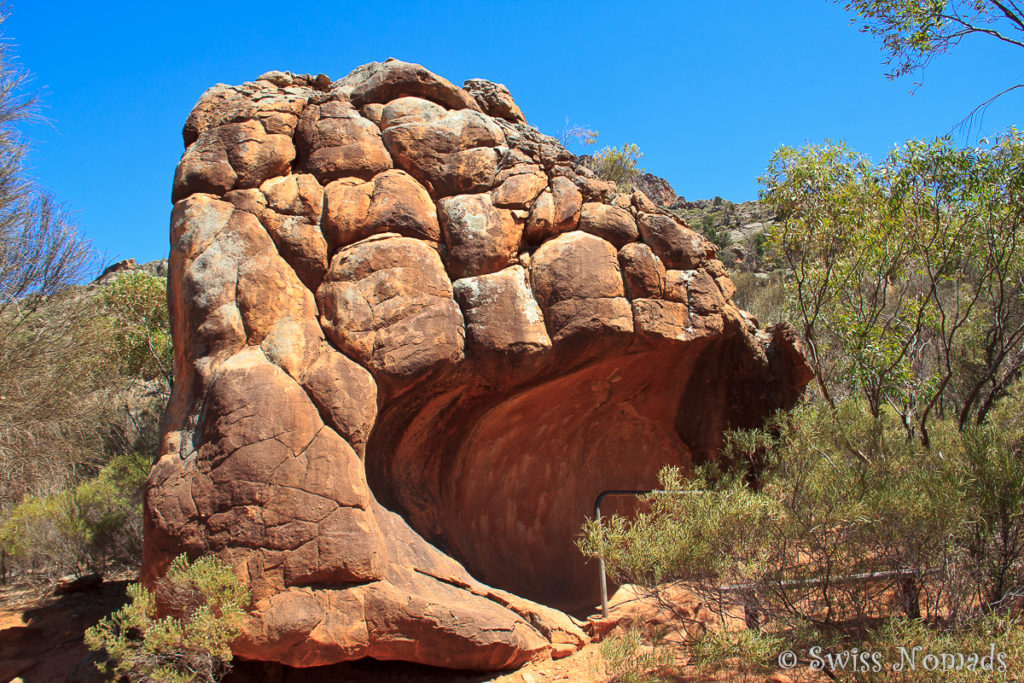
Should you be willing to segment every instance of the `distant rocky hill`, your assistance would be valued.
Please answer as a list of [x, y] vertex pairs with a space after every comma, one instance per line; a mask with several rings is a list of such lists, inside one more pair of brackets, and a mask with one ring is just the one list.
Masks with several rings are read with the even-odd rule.
[[168, 259], [164, 259], [156, 260], [141, 264], [137, 264], [135, 258], [130, 258], [112, 264], [103, 270], [103, 272], [90, 284], [97, 285], [102, 285], [107, 284], [117, 278], [120, 274], [129, 272], [140, 271], [159, 277], [167, 277]]
[[735, 203], [719, 197], [690, 201], [676, 193], [667, 180], [646, 171], [633, 180], [633, 187], [645, 194], [661, 207], [670, 211], [687, 222], [691, 228], [699, 231], [719, 247], [719, 256], [728, 269], [746, 271], [755, 271], [760, 269], [759, 256], [760, 237], [775, 220], [775, 215], [770, 208], [758, 201]]

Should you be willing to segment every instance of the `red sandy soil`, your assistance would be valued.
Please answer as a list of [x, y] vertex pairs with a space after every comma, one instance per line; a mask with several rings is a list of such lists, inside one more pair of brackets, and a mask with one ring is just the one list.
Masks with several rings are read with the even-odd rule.
[[52, 591], [25, 584], [0, 586], [0, 683], [8, 683], [19, 678], [26, 683], [52, 683], [63, 681], [66, 674], [89, 653], [82, 641], [84, 630], [124, 603], [127, 577], [118, 577], [90, 590], [59, 596], [53, 595]]

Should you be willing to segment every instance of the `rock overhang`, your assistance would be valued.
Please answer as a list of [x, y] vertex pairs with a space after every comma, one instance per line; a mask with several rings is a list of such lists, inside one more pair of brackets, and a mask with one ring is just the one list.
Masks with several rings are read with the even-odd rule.
[[638, 192], [621, 193], [583, 168], [556, 141], [529, 127], [505, 87], [474, 79], [461, 89], [417, 65], [392, 60], [362, 66], [339, 81], [273, 72], [241, 86], [215, 86], [201, 97], [182, 131], [187, 147], [174, 177], [169, 294], [175, 343], [175, 383], [163, 430], [162, 452], [147, 485], [144, 575], [152, 579], [177, 552], [216, 553], [232, 563], [253, 589], [254, 605], [236, 653], [303, 667], [359, 658], [401, 659], [456, 668], [495, 669], [573, 650], [587, 640], [578, 623], [551, 606], [574, 609], [588, 603], [587, 568], [571, 543], [598, 492], [608, 488], [651, 488], [663, 464], [690, 465], [713, 458], [726, 427], [755, 425], [774, 409], [790, 407], [809, 378], [795, 335], [782, 326], [763, 332], [730, 301], [733, 288], [710, 243]]

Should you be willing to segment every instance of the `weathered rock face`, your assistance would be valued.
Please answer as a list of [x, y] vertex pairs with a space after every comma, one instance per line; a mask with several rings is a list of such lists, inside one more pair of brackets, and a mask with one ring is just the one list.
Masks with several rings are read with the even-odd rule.
[[272, 72], [239, 87], [216, 86], [203, 95], [184, 126], [186, 149], [175, 176], [171, 226], [170, 297], [175, 345], [174, 393], [164, 421], [162, 453], [147, 483], [144, 579], [153, 580], [177, 553], [217, 553], [252, 587], [254, 603], [236, 654], [305, 667], [371, 656], [466, 669], [498, 669], [575, 650], [587, 640], [578, 623], [559, 610], [594, 605], [597, 580], [571, 543], [598, 493], [607, 488], [652, 488], [662, 465], [689, 466], [713, 458], [725, 428], [755, 425], [774, 408], [791, 406], [810, 377], [794, 336], [781, 329], [763, 333], [729, 301], [733, 289], [711, 245], [639, 194], [614, 196], [614, 188], [578, 166], [559, 144], [529, 127], [504, 87], [477, 80], [459, 88], [419, 66], [391, 60], [365, 65], [339, 81]]

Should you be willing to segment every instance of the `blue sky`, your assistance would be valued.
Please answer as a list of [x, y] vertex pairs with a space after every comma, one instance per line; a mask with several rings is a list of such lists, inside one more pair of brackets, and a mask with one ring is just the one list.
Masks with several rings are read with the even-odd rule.
[[[679, 194], [691, 199], [720, 196], [739, 202], [757, 197], [757, 179], [776, 147], [842, 139], [877, 160], [903, 139], [944, 135], [979, 102], [1024, 77], [1024, 51], [978, 39], [935, 61], [912, 96], [913, 79], [887, 81], [878, 43], [854, 29], [842, 7], [826, 0], [623, 2], [338, 2], [73, 2], [69, 0], [9, 0], [10, 18], [0, 29], [42, 96], [44, 122], [22, 127], [33, 146], [29, 160], [32, 175], [70, 208], [95, 247], [110, 260], [133, 257], [142, 262], [167, 255], [171, 176], [182, 150], [181, 124], [202, 92], [216, 82], [239, 83], [272, 69], [343, 76], [358, 65], [391, 56], [420, 63], [457, 84], [476, 76], [506, 84], [531, 123], [544, 132], [555, 134], [568, 120], [600, 131], [598, 147], [633, 142], [645, 153], [640, 165], [668, 180]], [[982, 122], [989, 133], [1020, 122], [1024, 94], [1019, 90], [993, 104]]]

